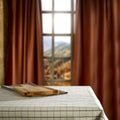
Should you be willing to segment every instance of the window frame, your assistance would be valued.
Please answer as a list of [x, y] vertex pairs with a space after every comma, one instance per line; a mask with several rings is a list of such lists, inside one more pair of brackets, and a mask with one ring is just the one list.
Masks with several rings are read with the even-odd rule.
[[[52, 38], [52, 49], [51, 47], [52, 53], [50, 54], [53, 54], [49, 57], [45, 57], [44, 55], [44, 59], [50, 60], [49, 59], [53, 62], [51, 63], [52, 65], [52, 79], [50, 80], [44, 80], [44, 83], [48, 82], [52, 84], [50, 85], [55, 85], [55, 82], [64, 82], [62, 83], [67, 82], [69, 82], [71, 85], [72, 81], [72, 61], [73, 57], [72, 59], [73, 54], [72, 56], [73, 50], [73, 45], [72, 47], [73, 43], [74, 36], [74, 32], [75, 26], [74, 28], [75, 17], [74, 17], [76, 12], [75, 11], [74, 4], [75, 0], [70, 0], [71, 4], [71, 10], [69, 11], [55, 11], [54, 9], [55, 7], [54, 2], [55, 4], [55, 0], [52, 0], [52, 9], [51, 11], [49, 10], [50, 11], [46, 10], [42, 10], [42, 14], [48, 14], [48, 13], [52, 15], [52, 33], [44, 33], [42, 34], [43, 38], [45, 36], [51, 36]], [[67, 13], [67, 14], [69, 13], [70, 14], [71, 22], [71, 28], [70, 32], [71, 30], [70, 34], [66, 34], [62, 33], [63, 34], [59, 33], [57, 35], [54, 31], [54, 17], [57, 12], [57, 14], [59, 13], [63, 14]], [[55, 37], [58, 36], [69, 36], [70, 38], [71, 47], [70, 52], [70, 54], [71, 52], [70, 57], [55, 57], [54, 54], [55, 48], [54, 50], [55, 41], [54, 37]], [[64, 61], [65, 60], [70, 60], [71, 62], [71, 67], [70, 65], [71, 69], [71, 78], [70, 80], [60, 79], [54, 79], [54, 71], [55, 67], [54, 66], [54, 62], [56, 59], [60, 59]]]

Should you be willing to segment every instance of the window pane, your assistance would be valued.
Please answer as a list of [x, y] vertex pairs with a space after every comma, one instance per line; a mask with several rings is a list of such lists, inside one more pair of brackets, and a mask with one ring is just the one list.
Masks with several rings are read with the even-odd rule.
[[49, 59], [44, 59], [44, 76], [45, 80], [52, 80], [52, 61]]
[[44, 57], [50, 57], [52, 54], [52, 37], [50, 36], [45, 36], [43, 37], [44, 51]]
[[55, 0], [55, 11], [70, 11], [71, 9], [71, 0]]
[[71, 18], [70, 14], [55, 14], [54, 27], [55, 34], [56, 33], [60, 33], [63, 34], [61, 33], [65, 34], [69, 33], [67, 34], [71, 33]]
[[56, 59], [54, 62], [54, 79], [57, 80], [62, 80], [60, 79], [65, 80], [71, 80], [71, 60], [70, 60]]
[[47, 11], [45, 10], [50, 11], [52, 10], [52, 0], [42, 0], [42, 10], [45, 11], [43, 10]]
[[55, 45], [54, 50], [54, 56], [57, 57], [70, 57], [71, 55], [71, 39], [70, 41], [71, 37], [67, 36], [57, 36], [53, 39], [55, 40], [55, 44], [53, 45]]
[[52, 14], [44, 14], [42, 15], [43, 29], [43, 33], [52, 33]]

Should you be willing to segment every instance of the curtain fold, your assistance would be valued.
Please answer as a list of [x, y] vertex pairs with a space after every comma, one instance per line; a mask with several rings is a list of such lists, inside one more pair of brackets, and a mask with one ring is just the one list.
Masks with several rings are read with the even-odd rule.
[[8, 35], [8, 51], [6, 67], [5, 82], [5, 84], [9, 85], [14, 84], [30, 82], [34, 82], [34, 83], [42, 85], [43, 83], [44, 78], [43, 59], [43, 50], [42, 31], [42, 26], [41, 7], [41, 1], [39, 0], [10, 0], [9, 3], [9, 21], [8, 28], [9, 26]]
[[120, 17], [119, 13], [120, 7], [119, 1], [117, 0], [77, 0], [76, 13], [76, 30], [74, 39], [73, 58], [73, 85], [90, 85], [94, 90], [96, 94], [100, 100], [109, 119], [112, 120], [119, 120], [120, 118], [120, 51], [119, 53], [120, 47], [120, 31], [118, 31], [120, 28], [120, 23], [118, 19]]

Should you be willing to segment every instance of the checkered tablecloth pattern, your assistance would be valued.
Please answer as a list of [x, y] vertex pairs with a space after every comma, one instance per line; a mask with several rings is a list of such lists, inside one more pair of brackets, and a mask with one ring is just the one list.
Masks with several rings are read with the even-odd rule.
[[53, 88], [60, 89], [58, 90], [63, 90], [68, 92], [68, 94], [59, 95], [42, 97], [24, 97], [20, 95], [13, 91], [6, 90], [2, 88], [0, 88], [0, 120], [108, 120], [101, 105], [99, 101], [95, 95], [91, 87], [87, 86], [50, 86]]

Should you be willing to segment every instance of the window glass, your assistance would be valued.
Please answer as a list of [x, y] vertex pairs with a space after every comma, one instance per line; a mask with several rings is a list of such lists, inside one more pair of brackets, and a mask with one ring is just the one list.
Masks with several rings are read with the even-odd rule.
[[48, 14], [44, 14], [42, 15], [43, 29], [43, 33], [52, 33], [52, 14], [50, 14], [46, 13]]
[[54, 56], [57, 57], [70, 57], [71, 55], [71, 37], [69, 36], [55, 36], [54, 38], [55, 42], [54, 47]]
[[64, 60], [66, 59], [56, 59], [54, 62], [54, 68], [55, 66], [54, 71], [54, 79], [57, 80], [71, 80], [71, 60], [66, 60], [68, 59]]
[[44, 11], [48, 10], [46, 11], [51, 11], [52, 9], [52, 0], [43, 0], [41, 1], [42, 5], [42, 10]]
[[45, 80], [52, 80], [52, 60], [50, 59], [44, 59], [44, 76]]
[[50, 36], [45, 36], [43, 37], [44, 51], [44, 57], [51, 57], [52, 55], [52, 37]]
[[70, 11], [71, 9], [71, 0], [55, 0], [55, 5], [54, 3], [55, 7], [55, 11]]
[[58, 14], [56, 13], [54, 17], [54, 32], [59, 34], [59, 33], [63, 34], [62, 33], [66, 34], [70, 34], [71, 32], [71, 18], [70, 14]]

